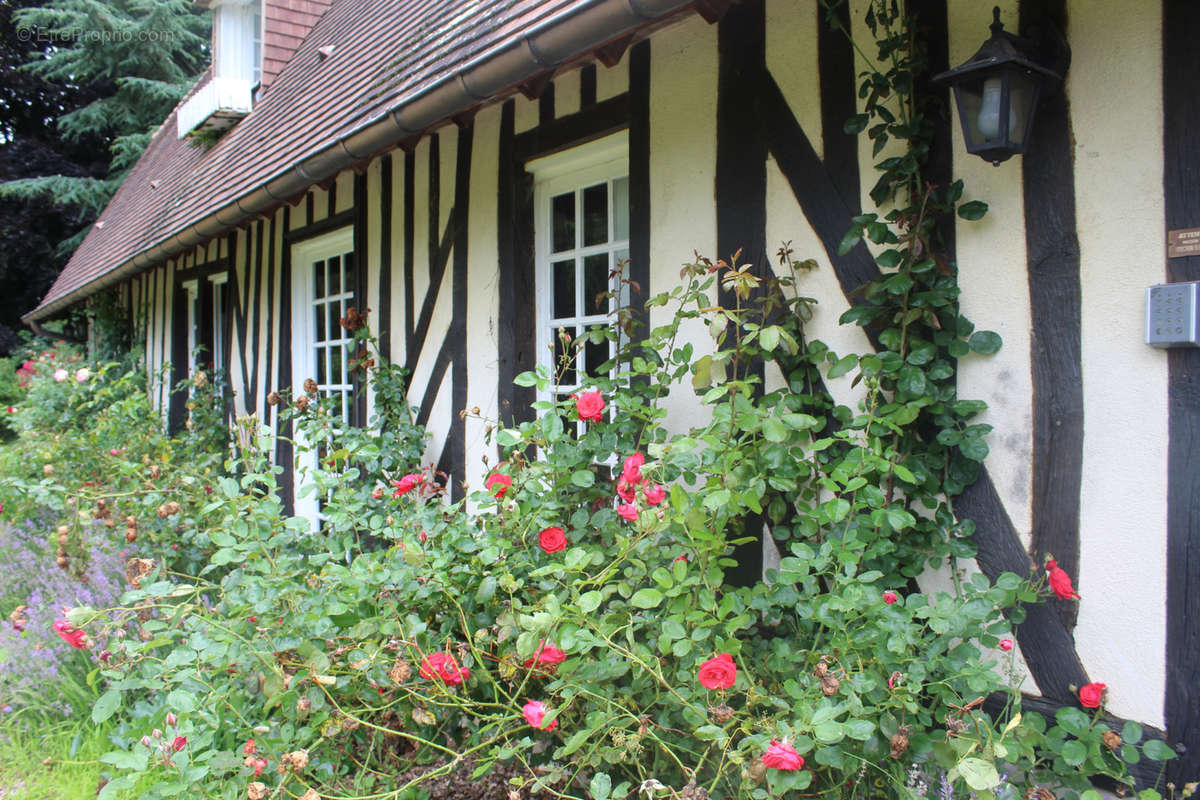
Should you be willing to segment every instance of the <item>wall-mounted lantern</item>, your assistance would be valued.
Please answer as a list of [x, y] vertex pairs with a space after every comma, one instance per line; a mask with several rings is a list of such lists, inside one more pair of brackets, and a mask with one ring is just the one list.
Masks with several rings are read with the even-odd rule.
[[[1042, 93], [1054, 90], [1063, 81], [1063, 74], [1045, 66], [1048, 57], [1059, 55], [1035, 41], [1003, 31], [999, 7], [995, 7], [990, 37], [972, 57], [958, 67], [935, 76], [934, 80], [952, 86], [968, 152], [979, 156], [996, 165], [1016, 154], [1024, 152], [1032, 127], [1039, 98]], [[1058, 42], [1059, 51], [1065, 50], [1065, 42]]]

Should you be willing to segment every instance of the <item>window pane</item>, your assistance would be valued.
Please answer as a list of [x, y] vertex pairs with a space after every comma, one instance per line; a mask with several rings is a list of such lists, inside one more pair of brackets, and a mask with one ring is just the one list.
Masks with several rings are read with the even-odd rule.
[[629, 177], [623, 177], [613, 181], [613, 240], [618, 241], [628, 240], [629, 236]]
[[[557, 377], [556, 382], [562, 385], [572, 385], [577, 382], [576, 371], [574, 362], [575, 342], [577, 335], [577, 329], [572, 328], [557, 328], [553, 330], [554, 344], [554, 373]], [[561, 334], [564, 330], [569, 337], [569, 342]]]
[[333, 341], [337, 340], [341, 337], [339, 303], [335, 301], [328, 304], [328, 341]]
[[323, 297], [325, 293], [324, 289], [325, 285], [325, 262], [321, 260], [313, 262], [314, 278], [314, 299]]
[[335, 256], [328, 259], [328, 295], [332, 296], [340, 293], [341, 279], [341, 262], [340, 257]]
[[341, 348], [333, 346], [330, 350], [330, 369], [329, 384], [340, 384], [344, 383], [342, 370], [343, 368]]
[[353, 252], [348, 252], [343, 255], [344, 279], [342, 284], [344, 292], [353, 293], [356, 287], [355, 278], [355, 265]]
[[585, 368], [588, 375], [592, 377], [598, 377], [607, 374], [599, 368], [609, 359], [609, 348], [610, 344], [607, 339], [598, 343], [594, 342], [589, 338], [585, 346], [584, 355]]
[[583, 245], [588, 246], [602, 244], [608, 241], [608, 215], [607, 184], [599, 184], [583, 190], [584, 219], [584, 228]]
[[575, 297], [576, 293], [575, 270], [575, 259], [571, 259], [554, 263], [552, 268], [553, 294], [553, 318], [561, 318], [574, 317], [576, 310]]
[[327, 377], [326, 349], [322, 347], [318, 347], [316, 351], [317, 359], [317, 365], [315, 379], [321, 383], [328, 383]]
[[608, 305], [606, 298], [600, 297], [609, 291], [608, 273], [609, 269], [609, 257], [607, 253], [597, 253], [584, 258], [584, 314], [607, 313]]
[[[628, 278], [630, 273], [629, 264], [629, 252], [628, 248], [622, 248], [614, 251], [614, 267], [620, 267], [621, 271], [623, 277]], [[622, 282], [618, 284], [619, 294], [617, 301], [619, 308], [630, 305], [629, 294], [629, 289], [626, 283]]]
[[325, 312], [323, 305], [319, 304], [314, 307], [314, 312], [316, 319], [316, 336], [315, 341], [320, 342], [326, 340]]
[[573, 192], [556, 196], [552, 200], [552, 248], [555, 253], [575, 248], [575, 196]]

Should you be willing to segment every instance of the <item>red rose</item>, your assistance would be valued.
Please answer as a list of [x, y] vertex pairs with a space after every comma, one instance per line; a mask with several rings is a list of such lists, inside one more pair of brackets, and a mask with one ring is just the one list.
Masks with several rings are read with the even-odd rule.
[[617, 506], [617, 514], [629, 522], [635, 522], [638, 518], [638, 511], [635, 505], [625, 503]]
[[176, 736], [171, 745], [171, 749], [175, 752], [181, 751], [187, 744], [187, 738], [182, 736]]
[[86, 635], [84, 631], [75, 629], [70, 623], [64, 620], [58, 620], [53, 623], [53, 628], [63, 640], [75, 649], [85, 649], [86, 645], [85, 641]]
[[1010, 639], [1004, 639], [999, 641], [999, 648], [1003, 651], [1007, 652], [1012, 650], [1014, 645], [1013, 641]]
[[1046, 563], [1049, 585], [1058, 599], [1072, 599], [1079, 600], [1080, 596], [1074, 590], [1070, 576], [1064, 570], [1059, 567], [1054, 559], [1050, 559]]
[[563, 530], [555, 525], [542, 530], [539, 534], [539, 544], [546, 553], [553, 553], [565, 549], [568, 543]]
[[383, 494], [383, 488], [376, 486], [371, 495], [373, 499], [380, 499]]
[[256, 749], [256, 745], [255, 740], [252, 738], [248, 739], [243, 748], [243, 753], [246, 755], [251, 755], [255, 753]]
[[393, 495], [394, 498], [398, 498], [417, 487], [424, 479], [424, 475], [420, 473], [405, 474], [399, 481], [392, 482], [396, 489]]
[[762, 757], [763, 764], [769, 768], [789, 771], [800, 770], [803, 766], [804, 760], [788, 742], [772, 740], [768, 748]]
[[623, 469], [622, 478], [625, 482], [635, 485], [642, 483], [642, 476], [640, 470], [645, 461], [644, 455], [639, 452], [625, 458]]
[[896, 592], [889, 590], [882, 592], [882, 598], [885, 604], [891, 605], [899, 601], [899, 597]]
[[578, 416], [581, 421], [594, 422], [601, 422], [605, 404], [603, 397], [598, 389], [571, 396], [575, 399]]
[[698, 674], [698, 678], [701, 685], [710, 690], [727, 689], [733, 686], [737, 677], [737, 668], [730, 654], [723, 653], [701, 664]]
[[636, 500], [636, 487], [622, 479], [619, 479], [617, 485], [617, 493], [620, 499], [626, 503], [634, 503]]
[[503, 498], [507, 490], [512, 484], [512, 477], [502, 473], [493, 473], [486, 479], [485, 486], [489, 493], [498, 499]]
[[1103, 697], [1106, 690], [1106, 684], [1097, 682], [1093, 682], [1083, 686], [1078, 691], [1079, 700], [1082, 706], [1089, 708], [1099, 708], [1103, 701]]
[[657, 506], [665, 499], [666, 493], [662, 486], [655, 484], [643, 489], [643, 496], [647, 504], [651, 506]]
[[563, 662], [566, 658], [565, 652], [554, 645], [543, 639], [539, 642], [539, 647], [534, 656], [522, 663], [527, 668], [531, 668], [535, 666], [554, 667]]
[[426, 656], [422, 661], [419, 670], [420, 677], [430, 680], [437, 678], [441, 680], [447, 685], [456, 685], [460, 684], [469, 677], [469, 668], [460, 668], [453, 656], [443, 652], [436, 652]]

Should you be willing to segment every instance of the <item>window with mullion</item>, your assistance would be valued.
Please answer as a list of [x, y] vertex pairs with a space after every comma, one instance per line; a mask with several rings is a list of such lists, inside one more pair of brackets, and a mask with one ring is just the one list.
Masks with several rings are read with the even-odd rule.
[[354, 255], [352, 251], [312, 261], [312, 299], [310, 305], [314, 378], [320, 387], [319, 402], [348, 425], [350, 418], [350, 399], [353, 389], [348, 363], [352, 357], [353, 338], [340, 324], [340, 320], [354, 303]]

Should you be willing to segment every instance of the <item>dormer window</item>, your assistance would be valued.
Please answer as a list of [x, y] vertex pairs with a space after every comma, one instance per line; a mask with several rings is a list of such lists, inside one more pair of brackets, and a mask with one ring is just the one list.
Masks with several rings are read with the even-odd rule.
[[262, 80], [263, 42], [262, 0], [199, 0], [200, 4], [208, 6], [213, 11], [212, 77], [194, 92], [191, 98], [179, 108], [177, 119], [178, 137], [183, 138], [194, 133], [219, 132], [229, 128], [252, 110], [254, 90]]
[[257, 86], [261, 79], [262, 63], [262, 0], [213, 0], [210, 5], [214, 13], [213, 26], [213, 58], [214, 76], [218, 78], [235, 78], [249, 81], [252, 86]]

